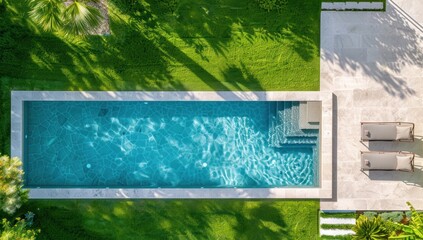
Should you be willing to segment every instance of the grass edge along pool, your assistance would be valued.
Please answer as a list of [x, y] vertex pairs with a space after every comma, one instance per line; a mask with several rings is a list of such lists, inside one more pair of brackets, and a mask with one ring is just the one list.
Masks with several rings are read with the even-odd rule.
[[33, 188], [39, 187], [46, 188], [88, 187], [105, 188], [233, 188], [314, 187], [319, 186], [319, 129], [303, 129], [299, 128], [300, 111], [301, 102], [247, 101], [151, 101], [147, 102], [105, 101], [24, 101], [24, 169], [26, 173], [25, 186]]

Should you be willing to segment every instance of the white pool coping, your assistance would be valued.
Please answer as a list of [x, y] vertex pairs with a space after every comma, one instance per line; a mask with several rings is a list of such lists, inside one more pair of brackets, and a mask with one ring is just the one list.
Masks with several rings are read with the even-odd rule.
[[255, 199], [272, 198], [295, 199], [332, 199], [332, 92], [282, 92], [278, 91], [262, 92], [235, 92], [225, 91], [221, 92], [203, 91], [183, 91], [161, 92], [125, 91], [11, 91], [11, 155], [22, 159], [23, 155], [23, 101], [30, 101], [158, 101], [286, 101], [322, 101], [322, 116], [320, 136], [320, 180], [319, 187], [313, 188], [188, 188], [67, 188], [30, 188], [29, 197], [33, 199], [109, 199], [140, 198], [145, 199], [166, 198], [177, 199], [194, 198], [203, 199], [226, 198]]

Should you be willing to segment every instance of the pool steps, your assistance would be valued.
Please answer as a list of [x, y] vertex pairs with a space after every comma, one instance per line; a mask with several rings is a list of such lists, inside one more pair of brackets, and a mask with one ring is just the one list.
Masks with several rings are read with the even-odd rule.
[[[272, 107], [269, 108], [269, 142], [272, 147], [288, 147], [292, 145], [301, 144], [308, 144], [313, 145], [317, 143], [318, 129], [301, 129], [299, 125], [300, 111], [300, 102], [275, 102]], [[295, 124], [287, 124], [290, 122]]]

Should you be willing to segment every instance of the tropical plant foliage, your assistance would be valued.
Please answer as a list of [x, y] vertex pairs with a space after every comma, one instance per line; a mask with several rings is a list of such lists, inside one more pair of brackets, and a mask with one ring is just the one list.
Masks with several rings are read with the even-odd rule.
[[414, 239], [423, 239], [423, 213], [421, 212], [417, 212], [410, 202], [406, 202], [409, 207], [412, 213], [410, 223], [407, 225], [401, 224], [402, 226], [402, 230], [404, 233], [404, 235], [410, 235], [414, 237], [416, 238]]
[[21, 168], [22, 164], [21, 160], [17, 157], [11, 158], [8, 156], [4, 155], [0, 157], [0, 208], [5, 212], [9, 214], [13, 214], [17, 209], [21, 207], [22, 203], [27, 200], [28, 196], [28, 191], [22, 189], [23, 185], [23, 172]]
[[30, 0], [30, 5], [31, 9], [29, 14], [32, 19], [35, 22], [46, 31], [56, 31], [62, 29], [68, 34], [79, 35], [83, 35], [88, 34], [100, 24], [102, 19], [102, 15], [98, 9], [92, 6], [88, 6], [85, 2], [76, 0], [72, 1], [66, 6], [63, 0]]
[[36, 239], [36, 235], [41, 231], [39, 230], [27, 229], [27, 224], [25, 220], [17, 218], [15, 224], [13, 225], [6, 219], [2, 220], [3, 229], [0, 233], [0, 240], [17, 240], [15, 239], [24, 240], [34, 240]]
[[382, 220], [380, 216], [374, 217], [376, 218], [370, 219], [362, 214], [358, 219], [357, 218], [356, 224], [352, 229], [355, 233], [355, 234], [352, 239], [363, 240], [372, 240], [387, 239], [388, 237], [388, 232], [384, 225]]
[[57, 29], [62, 26], [62, 13], [65, 6], [62, 0], [32, 0], [30, 3], [31, 6], [30, 17], [46, 31], [52, 31]]

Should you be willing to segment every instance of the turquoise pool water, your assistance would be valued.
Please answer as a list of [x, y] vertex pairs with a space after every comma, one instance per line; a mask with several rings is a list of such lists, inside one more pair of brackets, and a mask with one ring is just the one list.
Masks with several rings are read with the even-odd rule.
[[233, 102], [167, 101], [136, 102], [114, 101], [26, 101], [24, 105], [24, 156], [25, 186], [30, 187], [112, 187], [141, 188], [225, 188], [314, 187], [318, 185], [318, 130], [303, 130], [298, 127], [298, 102], [267, 102], [237, 101]]

